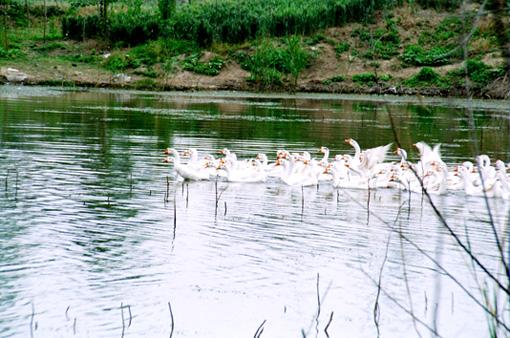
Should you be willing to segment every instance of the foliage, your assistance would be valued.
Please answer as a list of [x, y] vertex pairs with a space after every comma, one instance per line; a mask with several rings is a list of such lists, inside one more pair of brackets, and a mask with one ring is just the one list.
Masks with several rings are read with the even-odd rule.
[[419, 5], [425, 8], [446, 9], [450, 10], [458, 8], [462, 3], [462, 0], [415, 0]]
[[405, 64], [409, 65], [422, 66], [437, 66], [447, 64], [450, 62], [449, 50], [441, 47], [434, 47], [429, 50], [425, 50], [425, 49], [418, 45], [413, 44], [406, 47], [402, 56], [402, 60]]
[[376, 9], [389, 2], [382, 0], [319, 0], [315, 1], [301, 0], [224, 0], [220, 1], [194, 1], [189, 5], [179, 7], [175, 14], [170, 20], [170, 28], [169, 33], [180, 39], [195, 40], [199, 45], [204, 46], [210, 45], [214, 41], [236, 43], [256, 38], [262, 35], [281, 36], [296, 34], [308, 34], [323, 28], [339, 25], [346, 22], [367, 17]]
[[176, 4], [176, 0], [158, 0], [158, 7], [160, 14], [162, 20], [164, 21], [170, 18], [171, 15], [175, 12]]
[[110, 15], [109, 22], [109, 39], [113, 42], [120, 42], [126, 45], [131, 46], [137, 45], [149, 40], [157, 39], [160, 32], [160, 27], [157, 16], [149, 12], [141, 11], [136, 13], [128, 13], [122, 12]]
[[458, 16], [448, 16], [440, 22], [438, 26], [432, 31], [423, 31], [420, 35], [418, 39], [418, 44], [427, 46], [438, 45], [438, 44], [451, 47], [457, 43], [461, 34], [465, 33], [469, 26], [465, 23], [466, 18], [462, 18]]
[[373, 73], [369, 73], [364, 73], [356, 74], [352, 76], [352, 81], [356, 83], [363, 84], [371, 85], [378, 81], [378, 77]]
[[337, 56], [339, 56], [343, 53], [349, 50], [350, 49], [350, 45], [349, 42], [339, 42], [335, 47], [335, 51]]
[[100, 61], [101, 60], [99, 56], [92, 54], [88, 55], [84, 54], [69, 54], [71, 55], [67, 55], [61, 56], [62, 59], [67, 60], [72, 62], [89, 63], [96, 63]]
[[140, 66], [140, 63], [136, 60], [129, 57], [129, 55], [117, 54], [113, 54], [106, 59], [104, 63], [104, 67], [109, 70], [113, 72], [116, 72], [125, 70], [129, 68], [136, 68]]
[[478, 59], [470, 59], [466, 61], [464, 66], [460, 68], [450, 72], [447, 74], [451, 81], [460, 86], [462, 85], [466, 78], [470, 80], [473, 87], [477, 88], [481, 88], [487, 85], [498, 78], [504, 76], [505, 72], [503, 67], [495, 68], [490, 66], [486, 64], [482, 61]]
[[347, 79], [343, 76], [341, 75], [337, 75], [323, 81], [322, 83], [326, 85], [328, 85], [332, 83], [336, 83], [345, 81]]
[[[126, 45], [137, 45], [148, 40], [156, 39], [160, 32], [160, 26], [157, 17], [152, 13], [142, 11], [133, 13], [120, 12], [110, 15], [108, 23], [108, 37], [111, 42], [119, 42]], [[83, 40], [87, 38], [96, 38], [101, 37], [101, 25], [99, 15], [91, 15], [87, 16], [67, 16], [62, 19], [62, 31], [64, 36], [74, 40]]]
[[215, 76], [219, 74], [225, 63], [224, 60], [217, 56], [215, 56], [206, 62], [200, 62], [201, 57], [201, 53], [195, 53], [190, 56], [184, 60], [183, 65], [183, 69], [194, 72], [194, 73], [212, 76]]
[[296, 86], [300, 73], [307, 67], [309, 59], [310, 54], [302, 47], [300, 38], [294, 35], [286, 39], [287, 48], [288, 60], [287, 60], [289, 73], [291, 74], [294, 81], [293, 85]]
[[48, 52], [59, 49], [64, 50], [66, 49], [66, 47], [64, 43], [60, 42], [50, 42], [34, 48], [34, 50], [36, 50], [40, 52]]
[[22, 56], [23, 54], [21, 50], [17, 48], [12, 48], [4, 49], [4, 48], [0, 46], [0, 59], [14, 59], [14, 58]]
[[387, 60], [399, 54], [400, 42], [400, 38], [395, 21], [387, 18], [385, 27], [372, 30], [364, 27], [355, 29], [351, 34], [352, 37], [357, 37], [362, 45], [368, 48], [366, 52], [362, 56], [368, 59], [383, 59]]
[[404, 81], [404, 84], [412, 87], [433, 86], [438, 87], [442, 87], [446, 85], [446, 81], [442, 78], [440, 74], [439, 74], [430, 67], [423, 67], [420, 71], [409, 79]]
[[241, 53], [237, 55], [238, 60], [242, 67], [251, 72], [250, 80], [258, 84], [263, 87], [272, 87], [276, 85], [281, 85], [284, 75], [292, 75], [293, 83], [295, 85], [302, 70], [309, 66], [312, 55], [303, 46], [301, 39], [295, 35], [285, 39], [283, 45], [278, 45], [268, 39], [263, 39], [259, 44], [252, 56], [245, 53]]
[[62, 19], [62, 32], [63, 36], [73, 40], [81, 41], [87, 38], [93, 38], [98, 36], [99, 30], [99, 15], [90, 15], [88, 16], [67, 16]]

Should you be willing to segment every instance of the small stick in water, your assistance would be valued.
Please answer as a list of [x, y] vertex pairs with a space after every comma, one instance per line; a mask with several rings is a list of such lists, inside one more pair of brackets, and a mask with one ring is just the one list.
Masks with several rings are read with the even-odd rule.
[[188, 208], [189, 194], [189, 186], [187, 182], [186, 184], [186, 208]]
[[217, 217], [218, 201], [218, 182], [216, 178], [215, 183], [215, 218]]
[[19, 174], [17, 168], [15, 168], [16, 175], [15, 180], [15, 201], [17, 201], [17, 197], [18, 185], [18, 178]]
[[301, 186], [302, 197], [301, 202], [302, 202], [301, 205], [301, 214], [303, 217], [304, 209], [304, 203], [305, 205], [304, 196], [304, 186]]
[[166, 192], [164, 200], [165, 203], [167, 203], [169, 198], [169, 178], [167, 175], [166, 180]]
[[329, 320], [324, 329], [324, 331], [327, 337], [329, 338], [329, 333], [327, 331], [331, 323], [333, 318], [334, 312], [332, 311], [330, 315], [330, 316]]
[[128, 329], [131, 325], [132, 321], [132, 315], [130, 305], [128, 304], [127, 306], [129, 314], [129, 316]]
[[174, 190], [173, 207], [173, 211], [174, 211], [173, 215], [174, 231], [174, 240], [175, 238], [175, 232], [177, 223], [177, 219], [176, 202], [176, 191]]
[[266, 321], [265, 319], [259, 326], [256, 331], [254, 335], [254, 338], [259, 338], [263, 332], [264, 330], [264, 328], [263, 327]]
[[224, 216], [226, 216], [227, 212], [227, 203], [228, 202], [224, 201]]
[[66, 309], [65, 314], [66, 320], [69, 321], [70, 319], [68, 315], [68, 312], [70, 308], [70, 307], [69, 305]]
[[34, 325], [35, 309], [34, 303], [32, 302], [31, 304], [32, 310], [30, 322], [30, 337], [33, 338]]
[[168, 305], [169, 309], [171, 318], [171, 329], [170, 336], [168, 337], [172, 338], [174, 330], [174, 318], [172, 310], [170, 301], [169, 300]]
[[122, 301], [121, 303], [121, 307], [120, 305], [121, 313], [122, 327], [122, 331], [121, 338], [124, 337], [125, 331], [125, 326], [124, 313], [123, 311], [124, 307]]

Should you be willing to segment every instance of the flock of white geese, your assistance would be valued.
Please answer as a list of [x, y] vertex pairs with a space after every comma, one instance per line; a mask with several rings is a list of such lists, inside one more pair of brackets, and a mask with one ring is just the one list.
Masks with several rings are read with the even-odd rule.
[[[337, 155], [330, 159], [329, 148], [321, 147], [322, 159], [314, 159], [309, 152], [294, 153], [284, 150], [277, 150], [275, 162], [270, 162], [265, 154], [258, 154], [256, 158], [239, 160], [235, 153], [226, 148], [219, 151], [222, 157], [218, 158], [210, 154], [200, 157], [196, 149], [187, 149], [181, 153], [170, 147], [163, 152], [168, 155], [164, 161], [173, 163], [174, 170], [180, 179], [189, 181], [222, 179], [231, 182], [241, 182], [245, 183], [264, 182], [270, 178], [280, 180], [289, 186], [307, 186], [316, 185], [322, 182], [330, 182], [335, 188], [368, 189], [394, 188], [419, 193], [425, 191], [430, 194], [442, 195], [452, 191], [462, 191], [471, 196], [485, 196], [492, 198], [510, 199], [510, 178], [507, 172], [508, 167], [499, 159], [492, 166], [490, 158], [486, 155], [477, 155], [475, 163], [467, 161], [450, 169], [442, 160], [440, 153], [440, 144], [432, 147], [424, 142], [414, 144], [420, 155], [420, 160], [416, 163], [408, 162], [406, 150], [399, 148], [394, 152], [402, 159], [398, 162], [384, 162], [387, 153], [390, 149], [391, 144], [363, 150], [355, 140], [349, 138], [344, 141], [354, 147], [354, 154]], [[181, 160], [187, 158], [186, 164]]]

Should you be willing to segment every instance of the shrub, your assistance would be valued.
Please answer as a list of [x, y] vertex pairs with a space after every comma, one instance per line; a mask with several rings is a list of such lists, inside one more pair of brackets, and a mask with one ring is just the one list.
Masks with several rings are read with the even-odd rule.
[[409, 79], [404, 81], [404, 84], [412, 87], [427, 86], [432, 86], [441, 87], [447, 85], [446, 81], [442, 78], [440, 74], [439, 74], [430, 67], [423, 67], [420, 71]]
[[224, 60], [217, 56], [213, 57], [213, 58], [206, 62], [200, 62], [201, 54], [197, 53], [190, 56], [184, 60], [183, 65], [183, 69], [191, 71], [196, 73], [205, 75], [214, 76], [219, 74], [224, 65]]
[[361, 55], [368, 59], [383, 59], [387, 60], [392, 58], [394, 56], [399, 54], [400, 42], [400, 37], [394, 20], [388, 19], [384, 28], [379, 28], [372, 31], [365, 28], [358, 28], [352, 32], [351, 36], [356, 37], [368, 48], [366, 52]]
[[345, 77], [341, 75], [337, 75], [323, 81], [323, 84], [328, 85], [332, 83], [336, 83], [345, 81]]
[[87, 38], [96, 38], [99, 34], [99, 16], [95, 15], [88, 16], [67, 16], [62, 19], [62, 35], [70, 39], [79, 41], [83, 40]]
[[455, 9], [459, 7], [462, 3], [462, 0], [416, 0], [417, 3], [421, 6], [425, 8], [446, 9]]
[[0, 46], [0, 59], [11, 59], [22, 56], [23, 54], [21, 50], [17, 48], [13, 48], [5, 49], [4, 48]]
[[105, 60], [104, 65], [105, 68], [113, 72], [123, 71], [129, 68], [136, 68], [140, 66], [140, 64], [138, 60], [132, 58], [128, 55], [120, 54], [113, 54]]
[[298, 77], [304, 68], [308, 67], [312, 56], [303, 46], [300, 38], [296, 36], [292, 36], [285, 39], [283, 45], [278, 45], [267, 39], [262, 40], [259, 44], [255, 52], [251, 56], [246, 53], [241, 53], [237, 54], [237, 58], [242, 67], [246, 70], [251, 71], [250, 80], [257, 83], [263, 87], [270, 87], [281, 84], [284, 75], [291, 75], [293, 80], [293, 84], [296, 85]]
[[462, 82], [465, 80], [466, 74], [468, 79], [472, 82], [471, 85], [478, 89], [487, 85], [499, 77], [504, 76], [505, 72], [503, 68], [495, 68], [490, 66], [486, 64], [482, 61], [478, 59], [471, 59], [467, 60], [464, 66], [448, 73], [448, 76], [452, 82], [454, 82], [458, 85], [462, 85]]
[[376, 82], [377, 82], [378, 78], [377, 77], [374, 73], [361, 73], [352, 76], [352, 81], [361, 84], [366, 84], [370, 85]]
[[[112, 42], [117, 42], [128, 45], [137, 45], [148, 40], [156, 39], [159, 36], [160, 28], [157, 16], [152, 13], [140, 11], [135, 13], [114, 13], [110, 15], [108, 23], [108, 34], [107, 38]], [[63, 18], [62, 23], [62, 34], [66, 37], [75, 40], [83, 40], [87, 38], [95, 38], [102, 37], [100, 26], [100, 19], [98, 15], [92, 15], [88, 16], [68, 16]]]
[[335, 51], [337, 56], [339, 56], [343, 53], [349, 50], [350, 48], [350, 44], [347, 42], [339, 42], [335, 47]]
[[447, 64], [450, 62], [449, 50], [441, 47], [434, 47], [428, 51], [424, 50], [421, 46], [417, 45], [410, 45], [405, 48], [402, 58], [402, 60], [406, 65], [425, 66], [437, 66]]
[[154, 40], [159, 36], [160, 28], [157, 16], [152, 13], [141, 11], [135, 14], [125, 13], [117, 13], [110, 16], [108, 25], [109, 39], [113, 42], [120, 42], [129, 46], [134, 46], [142, 43], [148, 40]]

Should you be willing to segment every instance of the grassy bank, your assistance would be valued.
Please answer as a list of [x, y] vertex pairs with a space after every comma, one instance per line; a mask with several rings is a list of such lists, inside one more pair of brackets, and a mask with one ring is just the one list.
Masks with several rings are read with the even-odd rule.
[[[171, 19], [161, 21], [153, 7], [126, 9], [119, 5], [112, 7], [112, 32], [128, 25], [133, 32], [117, 33], [118, 39], [89, 38], [73, 40], [63, 34], [62, 26], [71, 10], [85, 18], [95, 15], [94, 9], [87, 8], [51, 10], [52, 16], [35, 11], [9, 22], [4, 30], [0, 54], [0, 68], [15, 68], [29, 75], [24, 83], [35, 84], [116, 87], [163, 90], [168, 89], [192, 90], [197, 89], [300, 91], [474, 96], [496, 98], [508, 98], [508, 77], [500, 50], [497, 28], [490, 13], [480, 11], [480, 4], [452, 8], [435, 1], [433, 6], [422, 6], [418, 3], [382, 1], [349, 1], [345, 0], [293, 3], [283, 1], [270, 12], [266, 7], [273, 3], [269, 1], [198, 1], [188, 5], [180, 5]], [[145, 22], [145, 28], [136, 31], [137, 23], [152, 11], [154, 15]], [[150, 37], [144, 35], [144, 29], [158, 24]], [[123, 25], [121, 18], [129, 18]]]

